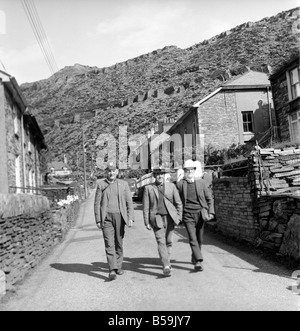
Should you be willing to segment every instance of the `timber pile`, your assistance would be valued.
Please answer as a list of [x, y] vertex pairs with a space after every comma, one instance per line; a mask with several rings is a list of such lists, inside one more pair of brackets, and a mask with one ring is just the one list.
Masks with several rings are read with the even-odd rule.
[[270, 195], [287, 194], [300, 195], [300, 149], [295, 148], [291, 149], [282, 150], [271, 148], [266, 149], [259, 149], [252, 153], [249, 164], [249, 175], [252, 180], [254, 187], [258, 194], [258, 196]]

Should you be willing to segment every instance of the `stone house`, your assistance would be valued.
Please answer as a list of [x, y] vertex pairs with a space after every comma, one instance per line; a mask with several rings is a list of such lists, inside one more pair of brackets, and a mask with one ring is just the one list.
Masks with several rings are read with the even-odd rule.
[[[193, 105], [187, 112], [183, 114], [167, 132], [171, 136], [175, 134], [179, 134], [182, 140], [183, 148], [187, 145], [194, 148], [200, 145], [200, 159], [203, 163], [203, 149], [210, 145], [216, 148], [228, 148], [234, 144], [243, 144], [257, 140], [266, 135], [270, 129], [276, 125], [276, 121], [272, 101], [272, 96], [270, 88], [270, 82], [266, 73], [250, 71], [225, 84]], [[196, 152], [193, 149], [194, 157]]]
[[64, 162], [59, 161], [55, 161], [48, 164], [47, 169], [49, 173], [55, 176], [62, 176], [69, 175], [73, 172], [72, 171], [68, 165]]
[[47, 148], [44, 137], [34, 116], [31, 115], [26, 101], [15, 78], [3, 71], [0, 71], [0, 170], [0, 193], [6, 194], [13, 193], [32, 193], [30, 187], [38, 188], [43, 183], [41, 167], [41, 151]]
[[[133, 161], [132, 158], [129, 162], [129, 166], [136, 169], [151, 169], [160, 165], [163, 165], [169, 167], [169, 164], [164, 164], [162, 155], [163, 153], [163, 146], [170, 146], [169, 140], [170, 136], [166, 132], [175, 124], [175, 120], [171, 118], [165, 118], [156, 122], [148, 132], [147, 135], [142, 135], [137, 137], [136, 141], [132, 141], [135, 147], [134, 152]], [[132, 156], [132, 151], [130, 151], [130, 152]]]
[[284, 65], [271, 75], [270, 79], [272, 91], [274, 98], [274, 106], [276, 113], [276, 119], [279, 130], [278, 134], [280, 139], [283, 141], [300, 142], [300, 78], [299, 55]]

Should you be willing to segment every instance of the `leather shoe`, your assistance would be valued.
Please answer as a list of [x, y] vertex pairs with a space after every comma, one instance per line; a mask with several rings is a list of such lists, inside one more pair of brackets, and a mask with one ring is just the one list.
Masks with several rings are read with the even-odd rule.
[[169, 266], [165, 266], [167, 267], [164, 267], [163, 272], [164, 276], [168, 277], [171, 276], [171, 268]]
[[199, 261], [197, 261], [195, 265], [195, 271], [203, 271], [204, 269], [202, 263]]
[[123, 275], [124, 274], [124, 270], [120, 269], [118, 269], [116, 273], [118, 274], [116, 275]]
[[109, 279], [111, 280], [115, 280], [117, 277], [116, 273], [113, 269], [109, 274]]

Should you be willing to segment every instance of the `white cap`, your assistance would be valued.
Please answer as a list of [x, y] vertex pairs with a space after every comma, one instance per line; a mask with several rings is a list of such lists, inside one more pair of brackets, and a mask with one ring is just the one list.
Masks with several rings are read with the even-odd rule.
[[185, 161], [183, 168], [185, 169], [188, 168], [192, 168], [196, 169], [196, 165], [195, 162], [190, 159], [190, 160]]

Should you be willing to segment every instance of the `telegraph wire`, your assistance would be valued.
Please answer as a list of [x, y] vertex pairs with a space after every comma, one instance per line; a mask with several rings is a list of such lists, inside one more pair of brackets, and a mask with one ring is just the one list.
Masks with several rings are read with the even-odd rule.
[[42, 24], [37, 11], [36, 7], [34, 3], [34, 0], [28, 0], [31, 5], [31, 7], [37, 23], [37, 26], [40, 32], [44, 42], [48, 50], [49, 60], [50, 58], [53, 67], [55, 71], [58, 71], [58, 67], [55, 60], [49, 43], [47, 38]]
[[41, 50], [49, 68], [51, 73], [54, 73], [54, 70], [47, 54], [47, 52], [44, 47], [40, 37], [36, 29], [35, 23], [33, 19], [32, 15], [28, 6], [27, 5], [26, 0], [21, 0], [22, 4], [26, 14], [31, 26]]
[[0, 58], [0, 63], [3, 68], [6, 73], [7, 71], [1, 59]]
[[53, 75], [57, 70], [58, 72], [58, 68], [55, 62], [54, 57], [51, 51], [46, 35], [44, 31], [33, 2], [29, 2], [26, 0], [21, 0], [24, 9], [31, 26], [36, 38], [45, 59], [49, 68], [50, 71]]
[[39, 45], [43, 53], [45, 59], [51, 72], [54, 73], [55, 71], [55, 65], [54, 65], [50, 55], [51, 53], [50, 49], [46, 48], [45, 40], [48, 38], [42, 36], [36, 17], [35, 17], [31, 7], [27, 0], [22, 0], [23, 6], [24, 8], [33, 30]]

